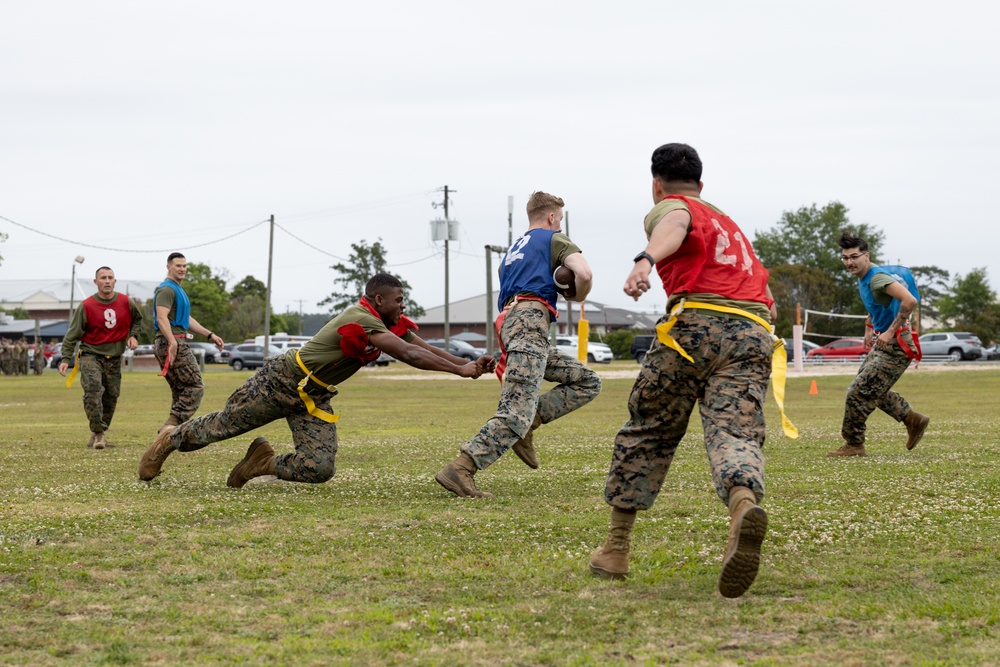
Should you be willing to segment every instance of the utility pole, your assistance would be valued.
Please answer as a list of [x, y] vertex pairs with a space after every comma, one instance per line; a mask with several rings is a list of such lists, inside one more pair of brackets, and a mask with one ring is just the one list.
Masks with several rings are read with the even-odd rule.
[[302, 305], [305, 300], [298, 300], [299, 308], [299, 312], [298, 335], [302, 336], [303, 332], [303, 318]]
[[492, 268], [492, 259], [491, 252], [496, 252], [502, 256], [507, 250], [499, 246], [491, 245], [485, 245], [486, 259], [486, 322], [487, 354], [493, 355], [495, 349], [493, 307], [493, 296], [492, 281], [493, 277]]
[[263, 356], [266, 361], [268, 357], [270, 338], [271, 305], [272, 283], [273, 246], [274, 230], [274, 215], [270, 215], [270, 231], [268, 261], [268, 266], [267, 283], [265, 293], [264, 349]]
[[513, 202], [513, 197], [511, 194], [508, 198], [508, 248], [512, 247], [512, 224]]
[[[444, 322], [444, 327], [443, 336], [445, 344], [445, 350], [449, 351], [450, 331], [449, 265], [449, 240], [457, 240], [457, 222], [455, 222], [455, 234], [452, 233], [452, 222], [449, 216], [449, 194], [457, 191], [446, 185], [442, 189], [444, 193], [443, 204], [432, 203], [432, 206], [436, 208], [441, 204], [444, 209], [444, 232], [443, 236], [444, 244], [445, 266], [445, 281]], [[442, 240], [434, 236], [433, 240]], [[432, 230], [434, 223], [432, 220]]]

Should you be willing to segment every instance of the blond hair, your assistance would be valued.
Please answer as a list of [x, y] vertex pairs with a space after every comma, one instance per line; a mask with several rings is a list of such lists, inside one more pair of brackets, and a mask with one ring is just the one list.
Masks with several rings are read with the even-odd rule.
[[565, 206], [564, 199], [541, 191], [537, 191], [532, 193], [526, 206], [526, 211], [530, 220], [540, 213], [546, 213], [551, 210], [560, 209]]

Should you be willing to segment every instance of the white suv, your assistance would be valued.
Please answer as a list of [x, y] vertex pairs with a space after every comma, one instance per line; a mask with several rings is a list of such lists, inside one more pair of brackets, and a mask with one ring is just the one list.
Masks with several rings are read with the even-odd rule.
[[[587, 346], [587, 358], [589, 363], [610, 363], [613, 358], [613, 353], [610, 347], [603, 343], [592, 341], [588, 341]], [[573, 358], [578, 358], [578, 338], [574, 335], [558, 335], [556, 339], [556, 346], [558, 350], [567, 354]]]

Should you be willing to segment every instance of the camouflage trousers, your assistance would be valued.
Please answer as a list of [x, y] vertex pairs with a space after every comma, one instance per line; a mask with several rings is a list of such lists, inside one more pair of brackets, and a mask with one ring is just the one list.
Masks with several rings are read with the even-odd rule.
[[860, 445], [865, 443], [866, 422], [870, 414], [877, 408], [883, 411], [898, 422], [903, 420], [911, 411], [911, 407], [901, 395], [891, 389], [910, 365], [910, 360], [897, 342], [893, 340], [886, 350], [877, 346], [872, 348], [861, 364], [858, 374], [849, 386], [847, 392], [842, 430], [842, 436], [848, 444]]
[[91, 354], [81, 354], [78, 359], [80, 382], [84, 392], [83, 399], [84, 410], [88, 418], [91, 433], [104, 433], [109, 427], [113, 418], [120, 393], [121, 381], [121, 356], [109, 357]]
[[652, 506], [660, 490], [679, 443], [685, 434], [690, 416], [697, 401], [704, 431], [704, 440], [716, 493], [723, 503], [728, 503], [729, 491], [734, 486], [749, 487], [761, 501], [764, 496], [764, 459], [761, 451], [766, 437], [763, 407], [770, 373], [773, 344], [770, 334], [758, 324], [742, 319], [730, 319], [695, 311], [684, 311], [670, 333], [693, 359], [692, 363], [654, 339], [628, 400], [630, 419], [617, 434], [604, 497], [611, 506], [622, 509], [645, 510]]
[[[275, 475], [283, 480], [311, 483], [322, 483], [332, 478], [335, 471], [334, 463], [338, 445], [336, 424], [326, 422], [309, 414], [297, 391], [297, 386], [304, 374], [288, 369], [284, 356], [268, 359], [262, 367], [228, 398], [225, 407], [220, 411], [198, 417], [177, 426], [171, 438], [180, 451], [188, 452], [200, 449], [212, 443], [238, 436], [282, 418], [286, 420], [292, 434], [295, 452], [276, 456]], [[331, 413], [330, 400], [334, 394], [310, 382], [306, 389], [319, 409]]]
[[[540, 302], [526, 301], [518, 304], [507, 315], [500, 333], [507, 355], [507, 363], [497, 412], [472, 439], [460, 448], [472, 457], [479, 469], [487, 468], [529, 431], [537, 413], [542, 423], [548, 423], [590, 402], [600, 393], [601, 383], [597, 373], [578, 361], [549, 346], [549, 310]], [[559, 383], [548, 392], [541, 394], [543, 380]]]
[[[204, 394], [204, 387], [197, 358], [188, 345], [186, 341], [178, 340], [176, 357], [170, 364], [165, 377], [172, 393], [170, 413], [180, 423], [187, 421], [197, 412]], [[158, 335], [154, 342], [154, 353], [162, 369], [167, 357], [168, 341], [162, 336]]]

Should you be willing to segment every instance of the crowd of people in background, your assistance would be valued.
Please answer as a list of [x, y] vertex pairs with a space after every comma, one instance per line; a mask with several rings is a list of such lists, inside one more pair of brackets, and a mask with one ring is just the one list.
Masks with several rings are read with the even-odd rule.
[[36, 375], [41, 375], [49, 357], [55, 351], [57, 344], [51, 341], [43, 347], [43, 354], [36, 354], [34, 345], [30, 344], [24, 339], [13, 340], [8, 338], [0, 338], [0, 375], [27, 375], [31, 372]]

